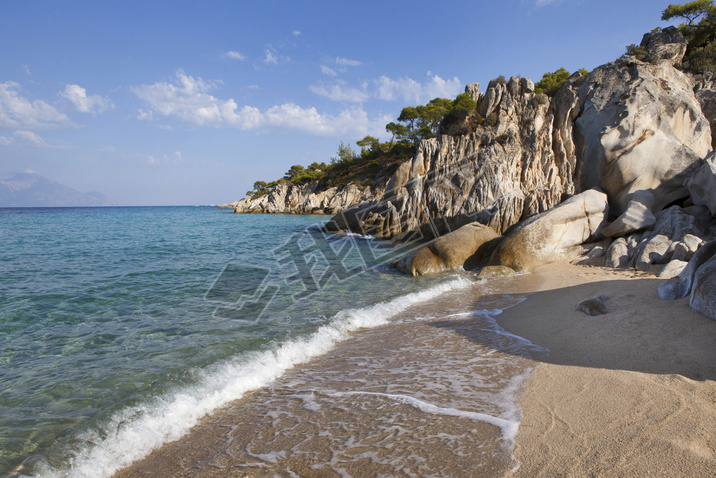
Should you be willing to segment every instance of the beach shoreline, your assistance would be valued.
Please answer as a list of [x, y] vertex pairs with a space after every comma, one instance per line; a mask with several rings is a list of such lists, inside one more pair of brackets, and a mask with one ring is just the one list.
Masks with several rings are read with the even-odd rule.
[[[381, 328], [362, 331], [332, 352], [289, 374], [274, 388], [256, 391], [206, 419], [181, 440], [163, 446], [145, 459], [117, 473], [117, 477], [143, 476], [148, 472], [156, 476], [253, 476], [271, 475], [332, 476], [339, 461], [348, 454], [326, 438], [325, 425], [341, 422], [338, 428], [365, 441], [350, 465], [338, 465], [351, 476], [370, 476], [391, 471], [392, 453], [407, 455], [413, 450], [437, 456], [422, 472], [434, 471], [459, 457], [454, 469], [442, 468], [443, 476], [470, 476], [466, 470], [479, 470], [479, 476], [533, 477], [538, 476], [707, 476], [716, 466], [716, 323], [689, 310], [686, 301], [663, 302], [656, 297], [656, 289], [662, 281], [638, 272], [558, 263], [540, 267], [534, 273], [495, 279], [468, 307], [489, 309], [491, 300], [504, 306], [508, 297], [513, 303], [494, 319], [507, 333], [502, 337], [518, 336], [536, 344], [529, 359], [523, 357], [512, 375], [530, 377], [519, 384], [521, 419], [513, 448], [507, 451], [494, 423], [479, 423], [463, 430], [459, 419], [449, 425], [456, 432], [446, 446], [436, 445], [432, 437], [446, 433], [433, 423], [424, 432], [368, 437], [365, 432], [380, 420], [390, 421], [398, 416], [417, 431], [425, 415], [410, 417], [405, 409], [396, 410], [396, 397], [419, 397], [422, 405], [440, 403], [440, 410], [468, 410], [476, 394], [432, 394], [437, 383], [466, 379], [479, 372], [456, 364], [469, 361], [473, 350], [465, 350], [466, 344], [474, 345], [464, 324], [443, 310], [446, 320], [419, 320], [447, 307], [443, 300], [407, 312], [396, 334], [385, 334]], [[361, 401], [346, 402], [351, 394], [330, 392], [342, 381], [350, 391], [367, 379], [360, 375], [361, 368], [369, 369], [379, 352], [393, 369], [408, 368], [396, 375], [380, 376], [379, 366], [373, 370], [377, 381], [365, 389]], [[593, 317], [573, 309], [579, 302], [599, 296], [607, 296], [608, 314]], [[242, 446], [259, 450], [259, 444], [246, 436], [257, 433], [273, 446], [251, 455], [235, 456]], [[430, 340], [434, 342], [424, 356], [394, 354], [392, 350], [409, 349]], [[376, 454], [364, 446], [372, 440], [386, 443], [396, 451]], [[402, 464], [391, 472], [401, 476], [420, 476], [421, 468]], [[282, 417], [281, 428], [295, 431], [283, 436], [265, 422], [265, 416]], [[475, 440], [477, 427], [481, 438], [490, 437], [476, 447], [464, 446], [463, 439]], [[442, 349], [447, 355], [462, 350], [448, 363], [435, 353]], [[263, 405], [275, 399], [291, 405], [290, 409]], [[307, 409], [324, 417], [308, 419]], [[422, 332], [415, 326], [433, 323]], [[549, 348], [549, 355], [540, 352], [539, 346]], [[404, 398], [402, 405], [418, 409]], [[454, 312], [465, 306], [453, 302]], [[335, 370], [346, 375], [336, 380]], [[302, 446], [303, 458], [294, 453]], [[314, 438], [298, 441], [297, 435]], [[499, 442], [503, 445], [480, 452]], [[436, 366], [429, 373], [425, 364]]]

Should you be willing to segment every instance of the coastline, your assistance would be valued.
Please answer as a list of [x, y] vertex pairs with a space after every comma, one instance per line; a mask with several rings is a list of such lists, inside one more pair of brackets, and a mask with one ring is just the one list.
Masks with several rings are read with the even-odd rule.
[[[716, 465], [716, 323], [689, 310], [686, 301], [660, 301], [655, 291], [662, 281], [638, 272], [557, 263], [544, 266], [529, 274], [494, 279], [479, 293], [473, 288], [409, 310], [389, 326], [361, 331], [331, 352], [287, 373], [275, 384], [252, 393], [208, 417], [183, 438], [166, 445], [114, 476], [231, 476], [240, 470], [241, 476], [290, 475], [333, 476], [336, 464], [354, 477], [385, 473], [413, 476], [439, 470], [452, 476], [466, 476], [467, 470], [479, 470], [481, 476], [533, 477], [538, 476], [709, 476]], [[495, 353], [514, 354], [518, 361], [496, 367], [501, 375], [522, 379], [498, 385], [503, 391], [515, 386], [521, 409], [492, 410], [493, 421], [474, 421], [465, 429], [464, 417], [447, 418], [444, 410], [465, 412], [483, 391], [473, 393], [463, 385], [486, 377], [481, 364], [468, 365], [481, 341]], [[470, 325], [461, 318], [459, 310], [488, 310], [510, 306], [494, 319], [507, 332], [502, 339], [522, 337], [551, 351], [546, 355], [535, 348], [496, 347], [470, 332]], [[589, 316], [572, 308], [580, 302], [601, 295], [609, 296], [607, 315]], [[506, 437], [498, 421], [522, 416], [512, 452], [504, 447]], [[413, 452], [435, 454], [422, 469], [394, 461]], [[441, 421], [424, 424], [427, 408], [437, 403]], [[434, 393], [440, 382], [452, 383], [468, 380], [451, 391]], [[446, 446], [436, 445], [434, 436], [446, 436], [445, 425], [454, 433]], [[368, 432], [379, 425], [403, 431], [374, 435]], [[390, 450], [378, 454], [370, 446], [377, 444]], [[338, 431], [345, 433], [337, 442], [328, 438]], [[361, 394], [344, 392], [361, 387]], [[451, 462], [455, 468], [440, 468]], [[284, 436], [276, 430], [290, 430]]]
[[520, 419], [518, 401], [535, 363], [533, 359], [545, 352], [496, 326], [493, 316], [525, 298], [509, 285], [529, 281], [529, 276], [515, 276], [488, 283], [479, 281], [406, 309], [381, 327], [361, 329], [329, 351], [285, 372], [280, 378], [205, 417], [187, 435], [152, 452], [149, 456], [116, 473], [115, 477], [164, 476], [275, 476], [469, 476], [477, 470], [484, 476], [502, 476], [516, 466], [511, 452]]

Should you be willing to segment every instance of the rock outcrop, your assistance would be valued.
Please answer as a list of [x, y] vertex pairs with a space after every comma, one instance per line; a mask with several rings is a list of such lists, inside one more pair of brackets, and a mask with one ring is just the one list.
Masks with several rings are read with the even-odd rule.
[[700, 313], [713, 320], [716, 320], [716, 259], [713, 257], [696, 270], [693, 282], [689, 304], [692, 310]]
[[623, 57], [616, 61], [599, 67], [592, 72], [579, 89], [580, 114], [574, 123], [579, 143], [583, 145], [581, 179], [581, 187], [600, 187], [607, 193], [614, 213], [622, 214], [635, 191], [648, 190], [655, 196], [654, 213], [674, 201], [689, 196], [685, 183], [711, 149], [711, 129], [694, 94], [690, 78], [672, 65], [681, 63], [686, 43], [677, 31], [667, 29], [669, 34], [654, 34], [659, 37], [655, 39], [648, 33], [642, 43], [655, 63], [643, 62], [631, 57]]
[[485, 265], [490, 257], [497, 243], [502, 238], [491, 228], [478, 223], [471, 223], [436, 239], [421, 248], [413, 254], [402, 259], [394, 266], [400, 271], [408, 275], [417, 276], [462, 268], [468, 270]]
[[659, 297], [663, 300], [673, 300], [683, 298], [690, 294], [694, 283], [694, 279], [698, 269], [716, 255], [716, 241], [711, 241], [703, 246], [693, 255], [688, 264], [678, 276], [668, 280], [659, 286], [658, 291]]
[[689, 304], [693, 310], [702, 314], [711, 319], [716, 321], [716, 241], [711, 241], [697, 251], [680, 274], [665, 282], [658, 289], [658, 294], [661, 299], [666, 300], [680, 299], [690, 295]]
[[689, 193], [694, 204], [708, 207], [712, 215], [716, 216], [716, 152], [711, 152], [705, 159], [703, 163], [695, 172], [687, 184]]
[[[650, 226], [651, 216], [673, 202], [689, 196], [686, 183], [711, 149], [711, 128], [695, 95], [692, 79], [677, 69], [685, 50], [685, 40], [675, 28], [668, 28], [660, 32], [645, 35], [641, 45], [648, 51], [649, 63], [627, 56], [597, 68], [585, 78], [578, 74], [569, 79], [552, 99], [534, 92], [534, 84], [526, 78], [497, 79], [490, 82], [484, 95], [479, 94], [479, 84], [469, 84], [465, 89], [478, 104], [477, 111], [485, 121], [471, 133], [458, 136], [443, 134], [436, 138], [422, 141], [412, 162], [403, 164], [393, 175], [384, 194], [339, 213], [326, 227], [330, 230], [346, 229], [386, 239], [414, 234], [429, 238], [441, 235], [476, 220], [502, 233], [514, 224], [554, 207], [567, 196], [596, 187], [607, 193], [614, 217], [623, 214], [637, 191], [652, 194], [653, 204], [644, 208], [636, 202], [622, 224], [607, 232], [621, 236]], [[444, 128], [443, 133], [468, 130], [470, 125], [461, 123]]]
[[606, 194], [596, 190], [588, 190], [570, 199], [550, 210], [524, 221], [511, 231], [499, 245], [492, 256], [491, 265], [500, 265], [509, 267], [517, 271], [529, 271], [540, 265], [565, 259], [572, 247], [598, 239], [606, 221], [608, 206]]
[[368, 200], [381, 193], [380, 189], [374, 193], [369, 187], [363, 190], [359, 189], [356, 185], [351, 184], [341, 189], [334, 187], [327, 189], [321, 188], [316, 181], [300, 185], [294, 185], [288, 181], [277, 186], [268, 194], [254, 198], [248, 197], [234, 203], [229, 204], [221, 207], [234, 209], [234, 213], [307, 214], [335, 214], [351, 206]]
[[417, 232], [427, 238], [438, 236], [475, 221], [488, 225], [500, 233], [521, 220], [547, 210], [560, 203], [565, 194], [573, 194], [576, 169], [575, 147], [571, 139], [572, 123], [577, 113], [577, 96], [571, 83], [580, 81], [578, 74], [559, 92], [552, 104], [545, 95], [536, 95], [531, 81], [514, 77], [507, 81], [498, 79], [491, 81], [484, 96], [476, 92], [477, 85], [468, 85], [467, 92], [479, 99], [478, 110], [485, 120], [474, 132], [463, 137], [444, 134], [437, 138], [422, 141], [412, 161], [404, 164], [395, 172], [382, 196], [344, 211], [332, 219], [327, 228], [331, 230], [345, 229], [386, 239]]
[[642, 190], [636, 192], [633, 197], [629, 202], [624, 213], [606, 227], [603, 231], [603, 235], [607, 237], [621, 237], [646, 228], [653, 226], [656, 220], [655, 216], [651, 212], [654, 202], [654, 198], [653, 194], [647, 191]]

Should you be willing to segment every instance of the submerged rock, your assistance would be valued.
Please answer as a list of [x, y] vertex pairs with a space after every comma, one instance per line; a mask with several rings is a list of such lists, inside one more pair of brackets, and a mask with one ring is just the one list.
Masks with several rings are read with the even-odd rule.
[[511, 275], [515, 274], [517, 272], [515, 270], [506, 266], [484, 266], [479, 272], [477, 278], [486, 280], [489, 279]]

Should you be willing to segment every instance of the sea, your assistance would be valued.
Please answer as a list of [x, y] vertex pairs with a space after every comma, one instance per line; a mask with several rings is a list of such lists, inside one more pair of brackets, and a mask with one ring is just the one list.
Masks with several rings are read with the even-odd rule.
[[501, 476], [518, 466], [511, 454], [520, 419], [519, 401], [540, 348], [501, 329], [495, 320], [501, 311], [525, 299], [519, 292], [507, 292], [470, 272], [460, 271], [416, 278], [396, 273], [390, 263], [422, 245], [419, 241], [390, 242], [354, 234], [335, 235], [321, 232], [326, 216], [235, 214], [216, 207], [0, 208], [0, 477], [109, 477], [131, 466], [147, 467], [124, 476], [171, 476], [184, 466], [183, 476], [234, 476], [322, 476], [446, 476], [459, 476], [482, 467], [484, 476]]

